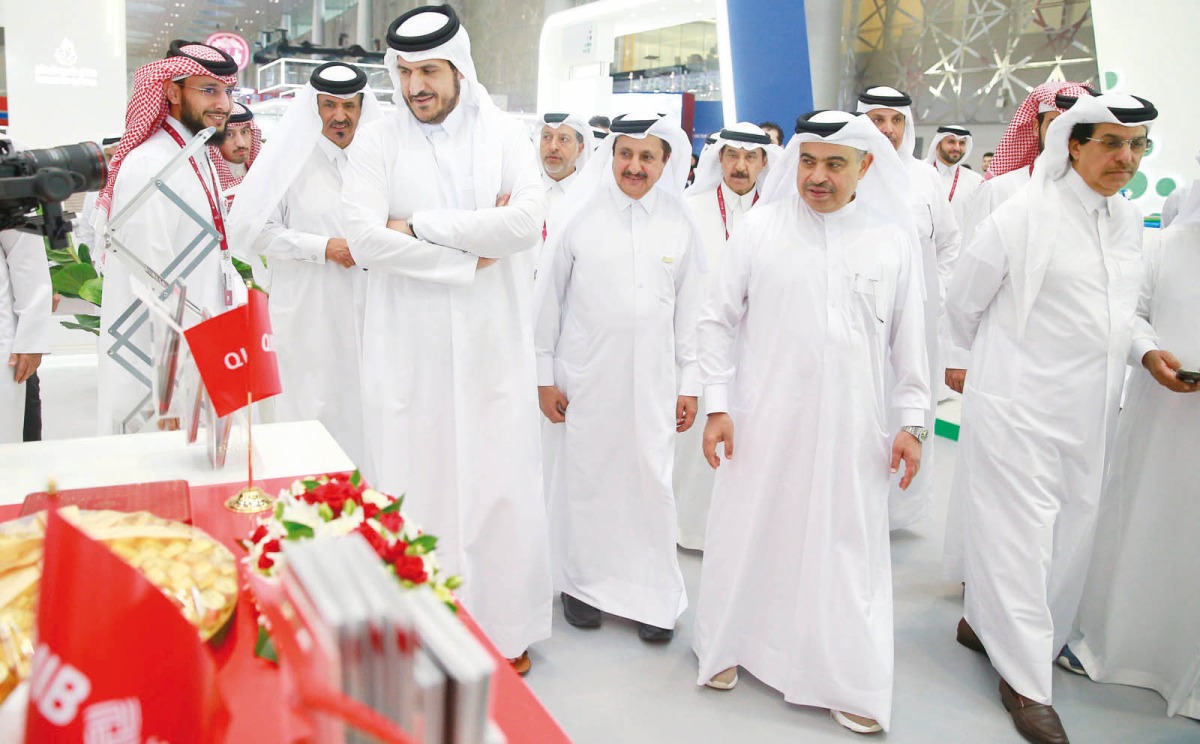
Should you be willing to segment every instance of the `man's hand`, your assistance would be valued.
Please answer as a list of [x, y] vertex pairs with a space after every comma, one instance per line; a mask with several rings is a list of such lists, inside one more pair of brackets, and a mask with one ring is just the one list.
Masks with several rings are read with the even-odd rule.
[[1152, 350], [1143, 355], [1142, 364], [1159, 384], [1172, 391], [1182, 393], [1194, 392], [1200, 389], [1200, 384], [1184, 382], [1177, 377], [1175, 371], [1183, 366], [1171, 352], [1163, 350]]
[[347, 241], [343, 238], [331, 237], [327, 242], [325, 253], [326, 262], [332, 262], [347, 268], [352, 268], [355, 264], [354, 259], [348, 247]]
[[496, 263], [498, 259], [479, 257], [477, 260], [477, 271], [488, 267]]
[[510, 193], [498, 195], [496, 202], [496, 207], [503, 207], [508, 205], [511, 195]]
[[56, 292], [52, 296], [52, 313], [56, 313], [62, 298], [62, 295]]
[[967, 370], [959, 368], [947, 368], [945, 372], [945, 384], [952, 390], [961, 394], [963, 392]]
[[897, 435], [893, 443], [890, 470], [892, 474], [897, 473], [900, 462], [904, 460], [905, 470], [899, 485], [902, 490], [906, 490], [920, 469], [922, 445], [912, 434], [902, 430]]
[[734, 425], [731, 417], [726, 413], [713, 413], [708, 415], [702, 439], [704, 456], [706, 460], [713, 469], [718, 469], [720, 460], [717, 454], [717, 445], [724, 441], [724, 449], [725, 459], [732, 459], [734, 446]]
[[415, 239], [415, 235], [407, 219], [389, 219], [385, 225], [390, 229], [395, 230]]
[[14, 380], [18, 385], [24, 382], [35, 373], [39, 366], [43, 355], [39, 353], [15, 353], [10, 355], [8, 365], [14, 369]]
[[680, 433], [686, 432], [693, 425], [698, 409], [697, 396], [688, 396], [680, 395], [677, 399], [676, 418], [677, 416], [677, 432]]
[[543, 413], [551, 423], [563, 423], [565, 419], [565, 413], [569, 402], [566, 397], [557, 386], [538, 386], [539, 405]]

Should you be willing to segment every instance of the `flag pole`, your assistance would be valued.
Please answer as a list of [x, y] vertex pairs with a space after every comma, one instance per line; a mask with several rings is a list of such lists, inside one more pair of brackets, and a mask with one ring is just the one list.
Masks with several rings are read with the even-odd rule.
[[[249, 359], [252, 355], [247, 355], [247, 402], [246, 406], [248, 443], [247, 452], [247, 465], [248, 469], [247, 486], [225, 502], [226, 508], [236, 513], [245, 514], [251, 514], [265, 511], [273, 507], [275, 501], [270, 498], [266, 492], [254, 485], [253, 470], [253, 439], [252, 435], [253, 417], [253, 392], [250, 388]], [[249, 309], [248, 314], [253, 312], [254, 302], [248, 298]], [[249, 326], [255, 327], [252, 321]], [[251, 284], [247, 283], [248, 289]]]

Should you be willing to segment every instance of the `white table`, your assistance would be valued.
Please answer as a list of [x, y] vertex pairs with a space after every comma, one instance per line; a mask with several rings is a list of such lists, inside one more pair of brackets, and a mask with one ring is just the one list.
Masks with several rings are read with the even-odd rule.
[[[208, 461], [203, 433], [196, 443], [188, 445], [182, 432], [161, 432], [0, 445], [0, 505], [20, 504], [29, 493], [45, 490], [52, 477], [60, 490], [179, 479], [186, 480], [193, 485], [207, 485], [237, 481], [246, 478], [246, 440], [244, 428], [235, 426], [225, 467], [214, 471]], [[255, 425], [253, 431], [255, 480], [352, 470], [355, 466], [322, 424], [316, 421]]]

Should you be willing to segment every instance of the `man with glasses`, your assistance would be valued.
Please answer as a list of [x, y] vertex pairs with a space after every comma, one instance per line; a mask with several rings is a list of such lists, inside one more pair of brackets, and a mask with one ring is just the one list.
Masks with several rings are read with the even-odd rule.
[[960, 644], [987, 655], [1000, 676], [1000, 697], [1018, 729], [1032, 743], [1063, 744], [1068, 738], [1051, 703], [1052, 668], [1072, 629], [1089, 565], [1104, 466], [1110, 454], [1142, 276], [1140, 211], [1117, 193], [1132, 179], [1150, 146], [1148, 127], [1158, 113], [1147, 100], [1112, 93], [1082, 98], [1050, 125], [1027, 187], [994, 210], [961, 254], [947, 293], [947, 313], [956, 343], [971, 350], [958, 462], [971, 473], [964, 492], [965, 606], [957, 637]]
[[[167, 57], [138, 68], [127, 110], [125, 130], [111, 163], [106, 184], [97, 199], [94, 223], [98, 235], [103, 235], [110, 215], [120, 212], [199, 131], [212, 126], [217, 131], [207, 142], [215, 148], [223, 142], [238, 64], [225, 52], [203, 44], [177, 40], [172, 42]], [[224, 236], [224, 211], [220, 185], [208, 148], [203, 148], [167, 178], [165, 185], [220, 235], [219, 248], [203, 253], [191, 246], [203, 228], [165, 194], [158, 190], [133, 212], [114, 235], [128, 251], [168, 280], [182, 275], [184, 265], [191, 268], [186, 274], [188, 299], [214, 315], [236, 305], [244, 296], [245, 289], [233, 267]], [[137, 427], [125, 424], [127, 416], [149, 392], [150, 365], [127, 349], [110, 355], [116, 340], [109, 330], [136, 302], [128, 280], [137, 271], [115, 257], [107, 261], [101, 320], [98, 390], [99, 433], [124, 433]], [[127, 336], [132, 345], [147, 353], [151, 347], [149, 323]], [[190, 248], [194, 253], [180, 263], [176, 257]], [[189, 315], [185, 321], [192, 324], [199, 319]]]

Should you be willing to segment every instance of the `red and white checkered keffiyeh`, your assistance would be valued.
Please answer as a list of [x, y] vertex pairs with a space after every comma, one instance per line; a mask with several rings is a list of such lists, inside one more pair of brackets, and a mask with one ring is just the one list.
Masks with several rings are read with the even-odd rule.
[[1039, 111], [1044, 107], [1050, 107], [1057, 111], [1061, 111], [1056, 105], [1055, 98], [1060, 93], [1077, 97], [1091, 95], [1081, 83], [1059, 82], [1044, 83], [1034, 88], [1018, 108], [1003, 135], [984, 179], [989, 179], [1023, 167], [1031, 167], [1039, 152], [1039, 142], [1036, 122]]
[[[223, 193], [240, 183], [244, 176], [235, 175], [217, 147], [210, 147], [210, 157], [213, 163]], [[251, 128], [252, 138], [250, 153], [245, 163], [248, 172], [262, 148], [262, 138], [261, 131], [256, 122], [252, 120], [246, 123]], [[227, 128], [232, 127], [241, 126], [240, 124], [227, 124]]]
[[[163, 87], [164, 82], [183, 76], [211, 76], [230, 86], [237, 84], [237, 76], [217, 76], [198, 62], [185, 56], [175, 56], [152, 62], [138, 68], [134, 75], [134, 86], [127, 108], [125, 129], [109, 167], [107, 180], [97, 199], [96, 206], [97, 217], [105, 221], [111, 206], [113, 190], [122, 162], [127, 155], [159, 129], [168, 115], [169, 106]], [[226, 60], [217, 50], [201, 44], [184, 46], [182, 51], [197, 58], [221, 62]]]

